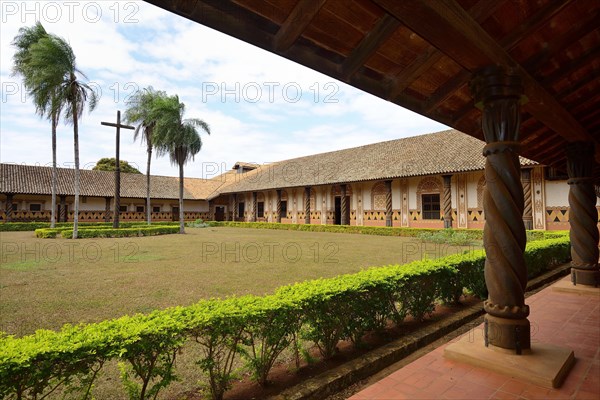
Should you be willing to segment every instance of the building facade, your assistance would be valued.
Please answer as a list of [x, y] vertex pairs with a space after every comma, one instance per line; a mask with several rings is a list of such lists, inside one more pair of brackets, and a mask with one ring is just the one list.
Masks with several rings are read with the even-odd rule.
[[[210, 180], [185, 178], [184, 210], [185, 220], [251, 221], [309, 224], [337, 224], [426, 228], [484, 228], [483, 194], [486, 184], [484, 172], [483, 142], [454, 130], [452, 130], [282, 161], [268, 165], [237, 163], [231, 171]], [[569, 230], [569, 214], [567, 177], [550, 168], [521, 157], [523, 187], [525, 198], [524, 221], [526, 228], [540, 230]], [[2, 184], [0, 191], [0, 221], [50, 220], [50, 168], [1, 164]], [[114, 173], [85, 170], [81, 176], [80, 222], [109, 221], [112, 217], [114, 189]], [[178, 219], [178, 177], [152, 176], [151, 191], [152, 220], [165, 221]], [[122, 174], [121, 220], [145, 220], [145, 175]], [[57, 208], [57, 220], [72, 220], [72, 170], [60, 169]]]

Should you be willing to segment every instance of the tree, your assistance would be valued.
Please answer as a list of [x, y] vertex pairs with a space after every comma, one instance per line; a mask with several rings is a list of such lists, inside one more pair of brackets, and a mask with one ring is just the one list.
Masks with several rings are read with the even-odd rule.
[[31, 98], [36, 109], [36, 113], [42, 117], [46, 117], [51, 121], [52, 141], [52, 171], [51, 194], [51, 227], [55, 228], [56, 218], [57, 167], [57, 158], [56, 154], [57, 146], [57, 127], [59, 120], [61, 110], [63, 106], [55, 92], [50, 92], [48, 96], [37, 91], [35, 78], [36, 70], [32, 67], [30, 48], [41, 39], [48, 36], [48, 34], [42, 24], [38, 21], [34, 26], [20, 28], [18, 33], [13, 40], [12, 44], [16, 49], [13, 59], [13, 76], [21, 76], [26, 91]]
[[74, 186], [75, 192], [73, 229], [73, 239], [78, 237], [78, 221], [80, 180], [79, 157], [79, 137], [78, 124], [87, 102], [90, 113], [95, 109], [98, 99], [91, 87], [84, 82], [88, 78], [76, 67], [76, 57], [69, 43], [64, 39], [57, 36], [48, 34], [29, 47], [29, 55], [26, 74], [34, 98], [45, 98], [50, 99], [50, 111], [58, 115], [63, 114], [64, 121], [73, 125], [75, 170]]
[[[113, 158], [101, 158], [91, 170], [106, 171], [116, 171], [116, 160], [113, 156]], [[139, 170], [131, 165], [125, 160], [120, 160], [120, 166], [121, 172], [128, 173], [142, 174]]]
[[178, 165], [179, 169], [179, 208], [180, 234], [185, 234], [184, 223], [183, 190], [184, 186], [184, 166], [188, 161], [193, 160], [196, 154], [201, 150], [202, 142], [200, 135], [197, 128], [199, 128], [210, 135], [210, 129], [208, 124], [202, 120], [194, 118], [190, 119], [184, 119], [185, 109], [185, 104], [180, 101], [177, 95], [157, 99], [152, 111], [157, 116], [155, 128], [154, 142], [158, 155], [169, 154], [170, 160], [173, 165]]
[[128, 107], [125, 113], [125, 119], [128, 123], [137, 124], [134, 134], [134, 140], [140, 139], [141, 143], [146, 143], [147, 149], [146, 190], [146, 209], [147, 223], [151, 225], [151, 207], [150, 184], [150, 176], [151, 160], [153, 149], [153, 137], [157, 116], [153, 112], [157, 99], [166, 98], [166, 93], [162, 91], [155, 91], [151, 86], [141, 91], [137, 91], [128, 102]]

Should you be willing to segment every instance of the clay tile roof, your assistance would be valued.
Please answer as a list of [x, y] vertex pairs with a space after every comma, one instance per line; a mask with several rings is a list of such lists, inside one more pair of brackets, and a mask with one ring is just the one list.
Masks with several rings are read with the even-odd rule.
[[[13, 164], [0, 164], [0, 193], [38, 194], [51, 195], [51, 186], [52, 168], [48, 167]], [[87, 196], [110, 197], [114, 196], [114, 173], [106, 171], [82, 170], [80, 177], [80, 195]], [[223, 182], [194, 178], [184, 178], [184, 199], [193, 200], [207, 199]], [[178, 177], [156, 176], [151, 176], [151, 197], [159, 199], [178, 199], [179, 181]], [[121, 197], [132, 198], [146, 198], [146, 176], [142, 174], [121, 173]], [[57, 195], [74, 195], [74, 169], [64, 168], [58, 168], [58, 182]]]
[[[482, 154], [484, 142], [456, 130], [448, 130], [435, 133], [383, 142], [347, 149], [286, 160], [263, 166], [242, 175], [241, 179], [229, 179], [218, 191], [222, 193], [228, 193], [314, 185], [364, 181], [474, 171], [484, 169], [485, 159]], [[521, 157], [521, 165], [535, 165], [535, 162]]]

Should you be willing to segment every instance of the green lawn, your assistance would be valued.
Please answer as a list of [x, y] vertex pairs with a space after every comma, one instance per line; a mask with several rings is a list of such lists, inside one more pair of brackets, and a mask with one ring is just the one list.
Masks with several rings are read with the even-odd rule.
[[417, 238], [390, 237], [350, 234], [265, 230], [220, 227], [199, 229], [187, 228], [188, 234], [133, 238], [97, 239], [37, 239], [32, 232], [4, 232], [0, 234], [0, 330], [20, 336], [42, 328], [56, 329], [66, 323], [91, 322], [170, 306], [191, 304], [202, 298], [247, 294], [265, 294], [282, 285], [304, 280], [355, 272], [365, 267], [407, 262], [424, 257], [433, 258], [464, 250], [459, 247], [420, 242]]

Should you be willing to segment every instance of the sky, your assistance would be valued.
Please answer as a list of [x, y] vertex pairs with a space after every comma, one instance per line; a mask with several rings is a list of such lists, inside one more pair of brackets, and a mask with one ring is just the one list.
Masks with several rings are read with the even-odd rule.
[[[209, 179], [232, 168], [237, 161], [265, 164], [276, 161], [444, 130], [446, 126], [373, 96], [313, 70], [141, 1], [8, 1], [0, 0], [0, 81], [1, 85], [0, 122], [0, 162], [51, 166], [51, 127], [49, 121], [39, 117], [23, 89], [20, 78], [12, 76], [13, 39], [20, 28], [41, 21], [47, 31], [67, 39], [77, 58], [77, 64], [99, 96], [100, 101], [94, 112], [84, 112], [79, 131], [81, 168], [91, 169], [101, 157], [115, 157], [115, 129], [101, 125], [102, 121], [115, 122], [117, 110], [126, 111], [128, 97], [148, 85], [172, 95], [177, 94], [186, 105], [186, 117], [203, 119], [210, 125], [211, 135], [202, 134], [203, 149], [185, 168], [186, 176]], [[147, 155], [145, 146], [133, 140], [133, 131], [121, 130], [121, 157], [145, 173]], [[58, 164], [62, 167], [73, 167], [73, 127], [61, 123], [58, 130]], [[151, 173], [157, 175], [177, 176], [178, 172], [167, 156], [160, 158], [153, 156]]]

